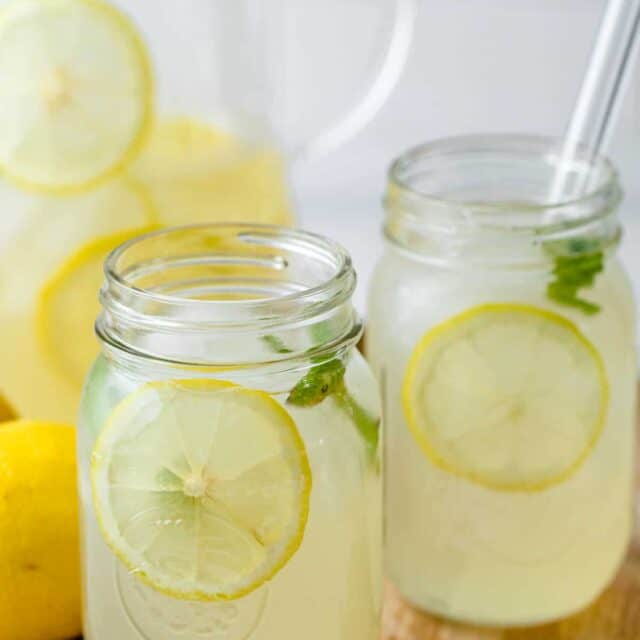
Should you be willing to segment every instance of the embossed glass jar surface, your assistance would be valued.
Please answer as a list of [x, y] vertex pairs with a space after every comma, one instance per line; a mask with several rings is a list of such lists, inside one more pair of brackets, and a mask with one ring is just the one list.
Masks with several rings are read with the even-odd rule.
[[420, 607], [452, 618], [499, 626], [524, 625], [560, 617], [587, 605], [613, 577], [626, 550], [632, 524], [633, 427], [636, 375], [633, 298], [626, 277], [614, 254], [621, 234], [615, 211], [621, 196], [616, 174], [607, 161], [582, 149], [565, 168], [568, 181], [560, 202], [549, 202], [548, 194], [561, 157], [561, 142], [538, 137], [476, 136], [439, 141], [406, 153], [392, 167], [387, 198], [386, 249], [373, 278], [368, 318], [367, 354], [384, 387], [387, 431], [386, 569], [405, 597]]
[[101, 297], [103, 309], [96, 326], [104, 350], [87, 378], [78, 437], [84, 561], [85, 637], [90, 640], [307, 639], [369, 640], [379, 635], [381, 498], [378, 435], [380, 426], [376, 383], [355, 347], [362, 329], [350, 301], [356, 279], [348, 255], [331, 242], [311, 234], [265, 226], [210, 225], [161, 231], [128, 242], [109, 256]]

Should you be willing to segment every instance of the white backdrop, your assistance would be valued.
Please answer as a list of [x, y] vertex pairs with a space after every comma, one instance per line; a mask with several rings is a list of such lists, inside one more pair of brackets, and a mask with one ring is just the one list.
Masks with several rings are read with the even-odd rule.
[[[509, 131], [561, 135], [567, 122], [604, 6], [604, 0], [421, 0], [414, 42], [407, 67], [396, 91], [373, 123], [337, 153], [296, 165], [292, 175], [303, 226], [334, 236], [351, 251], [361, 279], [356, 303], [364, 310], [365, 291], [372, 266], [381, 250], [380, 227], [383, 219], [380, 201], [384, 189], [386, 168], [393, 157], [408, 147], [437, 137], [472, 132]], [[640, 236], [640, 76], [637, 65], [610, 154], [622, 172], [627, 197], [623, 209], [626, 233], [622, 254], [640, 299], [640, 256], [636, 249]], [[331, 56], [351, 61], [370, 44], [370, 30], [355, 23], [350, 28], [348, 43], [331, 41]], [[314, 83], [341, 83], [340, 65], [336, 65], [331, 79], [314, 77]], [[302, 78], [309, 61], [301, 58], [297, 72]], [[319, 24], [318, 32], [328, 25]]]

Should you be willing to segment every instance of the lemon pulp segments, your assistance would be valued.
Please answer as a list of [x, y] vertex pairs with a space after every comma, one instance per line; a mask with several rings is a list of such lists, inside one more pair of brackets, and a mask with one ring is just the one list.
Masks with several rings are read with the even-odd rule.
[[555, 313], [531, 306], [514, 304], [490, 304], [473, 308], [452, 318], [428, 332], [418, 343], [409, 361], [403, 388], [403, 405], [409, 428], [429, 460], [445, 470], [491, 488], [506, 491], [534, 491], [565, 481], [580, 467], [595, 445], [604, 426], [608, 402], [608, 387], [603, 360], [595, 348], [569, 320]]
[[177, 598], [211, 600], [235, 599], [260, 587], [283, 567], [301, 544], [308, 514], [311, 475], [304, 444], [290, 415], [268, 394], [215, 380], [178, 380], [148, 383], [122, 401], [114, 410], [97, 441], [92, 455], [91, 476], [96, 516], [107, 543], [126, 566], [153, 588]]
[[144, 46], [133, 24], [114, 7], [100, 0], [13, 0], [0, 11], [0, 168], [6, 178], [26, 189], [60, 193], [88, 189], [119, 171], [137, 154], [146, 137], [151, 119], [153, 88], [151, 66]]

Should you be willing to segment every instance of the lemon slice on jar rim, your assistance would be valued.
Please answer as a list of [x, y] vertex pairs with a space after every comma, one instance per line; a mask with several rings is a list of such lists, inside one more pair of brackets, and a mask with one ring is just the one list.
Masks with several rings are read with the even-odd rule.
[[407, 366], [402, 393], [404, 411], [409, 429], [428, 460], [441, 469], [491, 489], [502, 491], [537, 491], [564, 482], [573, 476], [592, 452], [604, 428], [608, 403], [608, 384], [604, 364], [598, 351], [571, 321], [553, 312], [529, 305], [496, 303], [474, 307], [431, 329], [417, 344]]
[[120, 171], [136, 156], [146, 138], [151, 122], [153, 87], [151, 65], [143, 43], [132, 22], [113, 6], [100, 0], [14, 0], [0, 9], [0, 175], [25, 190], [49, 193], [66, 193], [88, 189]]
[[311, 474], [304, 444], [294, 422], [285, 409], [266, 393], [215, 380], [200, 379], [148, 383], [123, 400], [112, 413], [97, 440], [92, 454], [91, 475], [95, 513], [105, 540], [124, 565], [149, 586], [174, 598], [211, 601], [235, 599], [254, 591], [277, 574], [301, 545], [308, 516]]

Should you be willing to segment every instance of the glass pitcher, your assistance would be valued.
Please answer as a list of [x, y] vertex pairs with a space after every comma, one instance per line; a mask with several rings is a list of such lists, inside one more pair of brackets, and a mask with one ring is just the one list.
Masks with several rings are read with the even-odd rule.
[[[176, 224], [226, 220], [290, 224], [294, 222], [286, 181], [286, 159], [327, 151], [358, 131], [381, 106], [398, 77], [408, 48], [415, 0], [379, 2], [385, 23], [391, 24], [378, 74], [351, 111], [316, 136], [295, 137], [283, 133], [296, 130], [291, 120], [291, 69], [300, 62], [289, 37], [303, 32], [303, 22], [317, 19], [318, 8], [292, 0], [161, 0], [11, 0], [0, 3], [0, 199], [3, 211], [0, 227], [0, 395], [16, 414], [33, 419], [73, 420], [85, 372], [98, 351], [92, 330], [104, 257], [114, 246], [144, 230]], [[357, 10], [370, 19], [375, 3], [340, 3], [340, 8], [352, 21]], [[306, 92], [305, 118], [316, 110], [317, 100]], [[314, 82], [322, 75], [319, 63], [313, 65]], [[337, 8], [328, 25], [336, 29]], [[323, 87], [322, 96], [332, 95], [332, 87]], [[305, 40], [305, 56], [314, 59]]]

